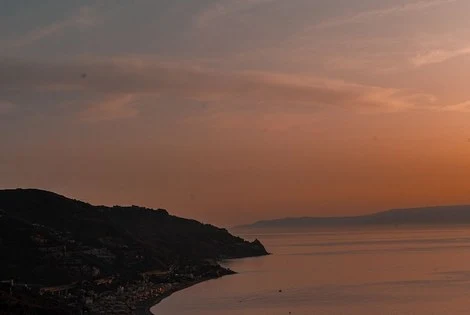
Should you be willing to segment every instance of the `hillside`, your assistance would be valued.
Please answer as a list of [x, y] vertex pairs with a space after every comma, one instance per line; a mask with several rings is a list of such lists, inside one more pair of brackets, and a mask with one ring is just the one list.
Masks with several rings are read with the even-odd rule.
[[324, 227], [360, 226], [407, 225], [455, 225], [470, 224], [470, 205], [463, 205], [461, 206], [443, 206], [403, 209], [394, 209], [368, 215], [344, 217], [298, 217], [259, 221], [248, 225], [239, 226], [233, 229], [274, 228], [306, 228], [315, 227], [319, 228]]
[[0, 190], [0, 249], [2, 256], [0, 263], [0, 280], [8, 279], [40, 285], [63, 284], [112, 276], [131, 279], [143, 272], [151, 270], [168, 270], [177, 266], [188, 266], [198, 264], [208, 260], [264, 255], [268, 253], [259, 241], [249, 242], [230, 234], [227, 230], [170, 215], [165, 209], [154, 210], [135, 206], [127, 207], [116, 207], [95, 206], [50, 192], [31, 189], [16, 189], [14, 190]]

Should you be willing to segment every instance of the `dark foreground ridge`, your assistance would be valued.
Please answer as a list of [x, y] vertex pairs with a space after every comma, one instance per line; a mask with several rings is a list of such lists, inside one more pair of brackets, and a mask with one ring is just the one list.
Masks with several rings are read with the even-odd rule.
[[405, 225], [415, 226], [424, 225], [466, 225], [470, 224], [470, 205], [463, 205], [459, 206], [442, 206], [404, 209], [394, 209], [368, 215], [345, 217], [299, 217], [260, 221], [249, 225], [239, 226], [234, 229], [267, 228], [292, 228], [331, 227], [380, 226], [392, 225], [390, 226]]
[[266, 255], [266, 250], [258, 240], [249, 242], [232, 235], [225, 229], [170, 215], [165, 209], [154, 210], [135, 206], [125, 207], [95, 206], [50, 192], [32, 189], [0, 190], [0, 313], [45, 314], [119, 313], [124, 314], [135, 313], [150, 300], [155, 300], [174, 291], [200, 281], [234, 273], [218, 265], [217, 260]]

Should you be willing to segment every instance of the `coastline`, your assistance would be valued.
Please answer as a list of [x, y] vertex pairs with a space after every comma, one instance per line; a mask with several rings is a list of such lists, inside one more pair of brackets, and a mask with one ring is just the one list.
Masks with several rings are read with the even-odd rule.
[[[149, 310], [154, 306], [158, 304], [166, 298], [179, 291], [181, 291], [198, 284], [204, 282], [221, 278], [227, 276], [237, 274], [237, 272], [217, 265], [217, 267], [221, 268], [224, 272], [221, 273], [217, 272], [216, 274], [208, 275], [193, 281], [189, 281], [181, 282], [176, 284], [169, 290], [153, 298], [150, 298], [137, 304], [134, 309], [133, 314], [142, 315], [155, 315]], [[271, 253], [267, 253], [264, 255], [250, 256], [253, 257], [258, 257], [262, 256], [271, 255]]]
[[226, 274], [220, 276], [208, 277], [191, 282], [182, 283], [171, 290], [160, 295], [154, 299], [150, 299], [144, 302], [143, 302], [136, 306], [135, 314], [140, 315], [155, 315], [149, 310], [154, 306], [158, 304], [166, 298], [177, 292], [188, 288], [203, 282], [220, 278], [231, 274]]

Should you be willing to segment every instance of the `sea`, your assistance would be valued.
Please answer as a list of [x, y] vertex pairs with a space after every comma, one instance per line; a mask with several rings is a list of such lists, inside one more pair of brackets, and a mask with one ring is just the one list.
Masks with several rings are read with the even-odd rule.
[[251, 231], [240, 236], [250, 240], [258, 238], [272, 255], [262, 257], [223, 261], [223, 265], [239, 273], [238, 274], [204, 282], [175, 293], [152, 308], [151, 312], [156, 315], [261, 315], [352, 314], [356, 315], [383, 314], [470, 314], [470, 227], [394, 228], [387, 228], [322, 230], [318, 231], [293, 231], [273, 232]]

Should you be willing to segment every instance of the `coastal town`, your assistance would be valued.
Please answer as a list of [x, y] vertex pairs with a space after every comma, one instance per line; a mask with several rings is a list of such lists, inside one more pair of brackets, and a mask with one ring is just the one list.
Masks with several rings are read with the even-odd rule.
[[35, 190], [0, 190], [0, 250], [3, 255], [0, 261], [0, 314], [20, 313], [25, 314], [147, 314], [150, 306], [172, 293], [202, 281], [235, 273], [219, 265], [218, 261], [225, 259], [267, 255], [266, 250], [258, 240], [250, 242], [230, 234], [227, 230], [192, 220], [172, 216], [164, 209], [151, 209], [134, 206], [124, 207], [95, 206], [45, 191]]
[[148, 313], [148, 308], [174, 292], [203, 281], [235, 273], [230, 270], [221, 267], [214, 263], [208, 262], [198, 266], [174, 267], [167, 271], [153, 271], [142, 273], [140, 279], [132, 280], [124, 282], [118, 277], [99, 278], [93, 281], [82, 281], [64, 285], [46, 286], [17, 282], [13, 279], [0, 281], [1, 296], [5, 298], [1, 304], [8, 300], [14, 305], [15, 299], [20, 300], [26, 297], [47, 301], [54, 301], [55, 308], [66, 311], [71, 314], [141, 314]]

